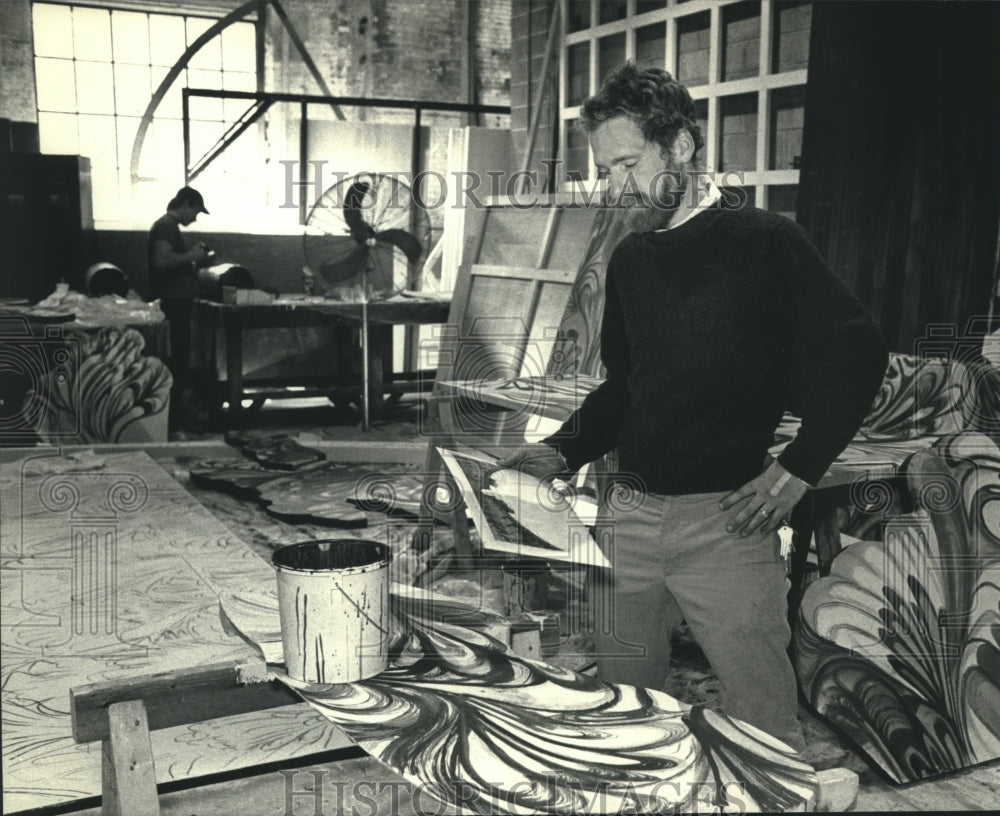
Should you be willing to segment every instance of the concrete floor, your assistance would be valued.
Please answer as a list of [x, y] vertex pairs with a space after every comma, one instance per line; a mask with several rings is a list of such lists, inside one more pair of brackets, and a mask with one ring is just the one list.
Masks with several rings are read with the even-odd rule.
[[[202, 786], [194, 789], [163, 794], [159, 798], [161, 816], [345, 816], [444, 816], [448, 812], [436, 804], [414, 798], [414, 791], [371, 758], [346, 760], [332, 765], [316, 765]], [[1000, 768], [995, 765], [968, 770], [941, 780], [913, 784], [899, 788], [862, 781], [853, 812], [996, 811], [1000, 796]], [[102, 816], [99, 807], [76, 812], [82, 816]], [[414, 805], [423, 803], [424, 807], [419, 810]]]
[[[160, 794], [160, 816], [307, 816], [341, 816], [345, 814], [376, 816], [416, 816], [421, 812], [414, 807], [422, 802], [407, 785], [372, 758], [364, 757], [279, 771], [209, 784], [186, 790]], [[101, 816], [100, 807], [74, 812], [79, 816]], [[444, 811], [437, 807], [434, 811], [444, 816]]]
[[[369, 814], [373, 816], [408, 816], [429, 808], [415, 808], [412, 790], [401, 784], [399, 778], [371, 758], [364, 757], [228, 780], [197, 788], [160, 795], [160, 805], [163, 816], [226, 816], [230, 814], [300, 816], [326, 816], [330, 814]], [[806, 759], [819, 770], [843, 766], [859, 774], [860, 784], [857, 800], [852, 810], [888, 812], [961, 811], [995, 811], [1000, 803], [1000, 760], [942, 778], [898, 787], [887, 783], [863, 758], [803, 706], [799, 712], [808, 744]], [[408, 399], [368, 432], [361, 431], [356, 416], [321, 403], [268, 405], [257, 418], [260, 427], [313, 432], [327, 439], [346, 441], [412, 441], [421, 439], [421, 400]], [[666, 687], [669, 692], [688, 702], [711, 702], [715, 692], [713, 675], [696, 645], [678, 665]], [[210, 431], [172, 433], [172, 441], [221, 439], [221, 433]], [[77, 811], [90, 816], [97, 816], [99, 809]], [[211, 509], [211, 498], [196, 496]], [[429, 805], [430, 813], [444, 813], [435, 805]], [[312, 794], [317, 783], [321, 786], [319, 797]]]

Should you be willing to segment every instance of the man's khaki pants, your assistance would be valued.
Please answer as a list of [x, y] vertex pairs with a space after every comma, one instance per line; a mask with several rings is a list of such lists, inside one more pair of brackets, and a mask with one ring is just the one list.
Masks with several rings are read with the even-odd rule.
[[710, 662], [720, 682], [721, 699], [725, 712], [777, 737], [798, 751], [805, 747], [798, 720], [796, 682], [787, 653], [791, 633], [787, 622], [786, 573], [776, 533], [764, 537], [759, 531], [745, 538], [726, 532], [725, 525], [736, 509], [722, 511], [718, 505], [725, 492], [676, 496], [643, 495], [638, 509], [618, 510], [605, 546], [613, 570], [597, 570], [589, 591], [595, 618], [598, 674], [602, 680], [662, 690], [669, 669], [671, 635], [684, 619]]

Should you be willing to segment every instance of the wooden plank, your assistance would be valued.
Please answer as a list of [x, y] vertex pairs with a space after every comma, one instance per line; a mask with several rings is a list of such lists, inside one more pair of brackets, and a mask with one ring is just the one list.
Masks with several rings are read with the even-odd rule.
[[[754, 168], [759, 172], [766, 170], [768, 166], [768, 153], [771, 137], [771, 103], [774, 97], [762, 89], [758, 92], [757, 105], [757, 118], [756, 133], [755, 158]], [[757, 198], [758, 206], [764, 204], [764, 197], [758, 194]]]
[[140, 699], [110, 704], [105, 716], [110, 732], [102, 744], [102, 813], [106, 816], [158, 816], [160, 812], [158, 802], [154, 767], [145, 707]]
[[763, 90], [769, 91], [780, 88], [805, 84], [807, 80], [807, 70], [797, 70], [778, 74], [771, 74], [762, 76], [694, 86], [689, 89], [692, 99], [718, 98], [726, 96], [754, 93]]
[[464, 323], [472, 284], [471, 265], [462, 265], [459, 270], [456, 281], [447, 326], [442, 334], [436, 382], [452, 377], [460, 344], [458, 335]]
[[555, 238], [563, 211], [563, 209], [558, 207], [552, 207], [549, 212], [549, 216], [547, 220], [543, 239], [541, 243], [537, 265], [540, 269], [548, 266], [551, 253]]
[[72, 733], [77, 744], [107, 739], [113, 734], [108, 715], [109, 706], [130, 701], [145, 701], [149, 730], [154, 730], [299, 703], [299, 698], [285, 686], [278, 683], [255, 682], [247, 684], [245, 680], [259, 676], [252, 664], [239, 664], [230, 661], [184, 670], [166, 672], [75, 687], [70, 690]]
[[817, 791], [815, 803], [815, 810], [821, 812], [843, 812], [851, 809], [856, 800], [859, 787], [859, 778], [858, 774], [845, 768], [840, 767], [817, 772]]
[[482, 208], [478, 207], [466, 208], [465, 219], [465, 226], [463, 235], [462, 250], [457, 269], [460, 270], [467, 263], [472, 263], [478, 260], [482, 252], [486, 235], [487, 224], [491, 221], [496, 210], [488, 207]]
[[950, 775], [945, 779], [932, 780], [900, 786], [891, 785], [877, 778], [861, 785], [855, 806], [858, 811], [874, 812], [881, 811], [918, 812], [933, 811], [951, 812], [960, 811], [995, 811], [996, 803], [1000, 798], [1000, 777], [995, 766], [986, 765]]
[[665, 30], [666, 38], [664, 52], [664, 65], [666, 69], [673, 77], [677, 77], [677, 18], [673, 16], [667, 17]]
[[487, 277], [507, 279], [522, 279], [530, 281], [540, 281], [572, 284], [576, 275], [576, 270], [568, 269], [541, 269], [533, 267], [493, 265], [481, 265], [477, 264], [472, 267], [471, 273], [473, 277]]
[[718, 168], [718, 158], [720, 142], [720, 125], [721, 99], [717, 96], [710, 96], [708, 100], [708, 120], [707, 132], [704, 136], [705, 140], [705, 154], [706, 168]]

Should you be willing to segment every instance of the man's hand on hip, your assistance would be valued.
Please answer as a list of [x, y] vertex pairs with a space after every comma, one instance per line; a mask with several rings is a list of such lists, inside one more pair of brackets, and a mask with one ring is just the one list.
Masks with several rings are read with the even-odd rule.
[[774, 459], [769, 466], [758, 476], [727, 496], [721, 501], [720, 506], [723, 511], [739, 506], [739, 511], [733, 514], [726, 529], [745, 537], [759, 530], [762, 535], [768, 535], [776, 530], [788, 517], [794, 507], [806, 492], [809, 485], [791, 474]]
[[517, 470], [548, 482], [569, 470], [566, 461], [556, 449], [546, 444], [540, 443], [531, 443], [520, 447], [511, 454], [497, 462], [498, 466]]

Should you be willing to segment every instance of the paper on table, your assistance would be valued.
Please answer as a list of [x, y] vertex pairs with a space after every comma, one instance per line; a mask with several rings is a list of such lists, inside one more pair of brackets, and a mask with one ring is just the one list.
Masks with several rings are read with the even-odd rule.
[[438, 448], [439, 453], [457, 483], [482, 539], [484, 548], [541, 558], [606, 567], [611, 567], [584, 522], [565, 498], [555, 494], [548, 485], [533, 476], [511, 469], [497, 469], [496, 460], [480, 452], [452, 451]]

